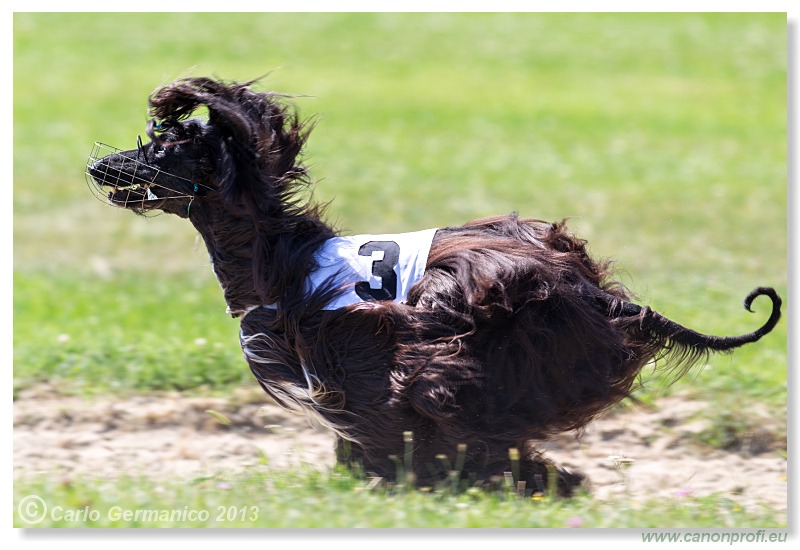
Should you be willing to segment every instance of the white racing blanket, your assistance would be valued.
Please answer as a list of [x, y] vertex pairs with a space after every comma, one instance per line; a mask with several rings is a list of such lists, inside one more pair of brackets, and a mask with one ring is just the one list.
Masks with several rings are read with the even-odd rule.
[[345, 288], [345, 292], [327, 305], [325, 309], [336, 309], [362, 301], [392, 300], [402, 302], [406, 300], [410, 288], [423, 276], [432, 241], [437, 228], [409, 233], [337, 237], [327, 240], [315, 255], [319, 268], [311, 274], [307, 283], [309, 291], [316, 289], [330, 277], [336, 276], [335, 288]]

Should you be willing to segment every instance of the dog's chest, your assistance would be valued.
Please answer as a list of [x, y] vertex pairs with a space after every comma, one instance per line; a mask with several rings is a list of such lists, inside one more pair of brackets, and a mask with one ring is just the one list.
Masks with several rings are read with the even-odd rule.
[[312, 292], [332, 280], [335, 288], [342, 289], [342, 293], [327, 305], [326, 309], [337, 309], [357, 302], [389, 300], [404, 302], [411, 287], [423, 276], [432, 242], [437, 228], [408, 233], [337, 237], [327, 240], [315, 256], [319, 268], [312, 273], [307, 282], [307, 291]]

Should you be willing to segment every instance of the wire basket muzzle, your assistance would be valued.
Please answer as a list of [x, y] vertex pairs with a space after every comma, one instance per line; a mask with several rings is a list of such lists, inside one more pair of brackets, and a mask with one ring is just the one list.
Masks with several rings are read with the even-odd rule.
[[[102, 202], [119, 207], [139, 207], [143, 209], [158, 205], [153, 201], [162, 201], [172, 199], [194, 198], [194, 194], [175, 188], [182, 181], [196, 188], [191, 180], [163, 171], [156, 166], [143, 160], [144, 154], [140, 151], [127, 151], [99, 142], [94, 142], [87, 160], [85, 174], [87, 184], [95, 197]], [[113, 161], [109, 157], [114, 156]]]

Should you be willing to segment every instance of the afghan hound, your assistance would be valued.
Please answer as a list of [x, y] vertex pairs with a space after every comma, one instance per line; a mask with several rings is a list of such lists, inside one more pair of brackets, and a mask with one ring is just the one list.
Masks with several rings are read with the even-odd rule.
[[400, 472], [420, 485], [433, 485], [456, 469], [463, 480], [489, 482], [509, 471], [531, 491], [555, 490], [567, 496], [584, 476], [558, 467], [536, 451], [532, 443], [559, 432], [581, 429], [600, 413], [630, 395], [637, 375], [647, 363], [670, 366], [678, 377], [711, 352], [726, 352], [767, 335], [779, 322], [781, 299], [772, 288], [755, 288], [743, 302], [748, 311], [755, 297], [767, 295], [773, 304], [770, 318], [761, 328], [741, 336], [719, 337], [700, 334], [632, 301], [628, 291], [612, 277], [609, 263], [588, 257], [585, 241], [568, 233], [564, 221], [554, 223], [508, 215], [480, 219], [463, 225], [402, 234], [342, 236], [324, 221], [326, 208], [309, 197], [310, 176], [299, 157], [311, 129], [282, 95], [254, 90], [254, 81], [242, 83], [186, 77], [158, 89], [149, 97], [148, 143], [124, 151], [96, 142], [86, 167], [89, 185], [103, 201], [141, 214], [157, 209], [189, 220], [203, 238], [230, 314], [239, 320], [242, 352], [260, 386], [281, 406], [315, 415], [336, 433], [336, 460], [392, 481]]

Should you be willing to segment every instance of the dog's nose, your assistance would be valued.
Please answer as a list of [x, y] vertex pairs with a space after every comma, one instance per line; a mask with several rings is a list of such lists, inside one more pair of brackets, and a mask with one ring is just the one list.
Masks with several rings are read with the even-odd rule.
[[88, 157], [86, 167], [87, 172], [94, 174], [95, 173], [104, 173], [108, 168], [110, 159], [120, 152], [120, 150], [99, 142], [95, 142]]
[[88, 159], [85, 172], [93, 181], [97, 185], [101, 186], [109, 183], [112, 178], [116, 178], [119, 179], [119, 174], [115, 175], [115, 171], [112, 169], [112, 165], [109, 161], [109, 156], [101, 157], [102, 158], [92, 157]]
[[104, 159], [99, 159], [87, 164], [87, 173], [91, 176], [95, 178], [99, 177], [100, 175], [104, 173]]

